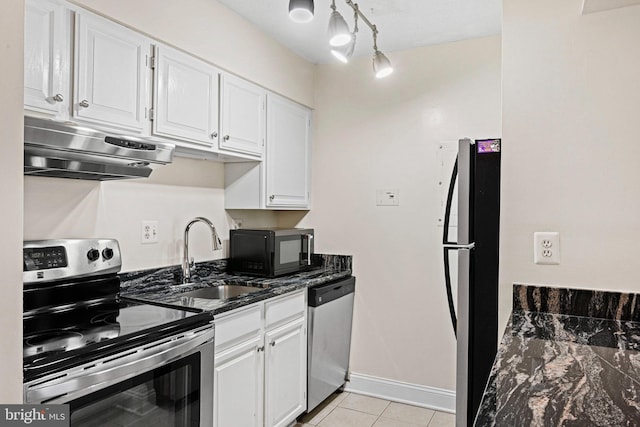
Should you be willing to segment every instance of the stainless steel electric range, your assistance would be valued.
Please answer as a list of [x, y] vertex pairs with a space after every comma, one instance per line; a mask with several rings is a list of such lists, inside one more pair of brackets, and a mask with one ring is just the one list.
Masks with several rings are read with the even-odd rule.
[[70, 404], [71, 426], [178, 426], [193, 427], [212, 424], [214, 328], [211, 314], [144, 303], [120, 297], [118, 272], [122, 266], [118, 241], [103, 239], [68, 239], [24, 242], [24, 305], [23, 318], [24, 340], [24, 402], [38, 404]]

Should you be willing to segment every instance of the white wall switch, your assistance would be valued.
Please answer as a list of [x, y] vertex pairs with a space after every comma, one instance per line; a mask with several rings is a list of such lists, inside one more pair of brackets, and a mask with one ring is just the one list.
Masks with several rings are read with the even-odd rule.
[[141, 226], [141, 244], [149, 244], [158, 243], [159, 234], [158, 233], [158, 221], [142, 221]]
[[542, 265], [556, 265], [560, 264], [560, 247], [559, 232], [534, 232], [534, 263]]
[[399, 189], [381, 189], [376, 191], [376, 206], [399, 206]]

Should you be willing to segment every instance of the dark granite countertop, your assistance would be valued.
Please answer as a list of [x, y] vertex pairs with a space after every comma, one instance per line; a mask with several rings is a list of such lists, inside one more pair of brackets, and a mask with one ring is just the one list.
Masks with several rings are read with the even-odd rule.
[[640, 295], [620, 293], [515, 285], [513, 312], [499, 348], [474, 426], [581, 426], [640, 426]]
[[[120, 296], [146, 301], [212, 312], [214, 315], [300, 289], [333, 281], [352, 275], [352, 257], [343, 255], [317, 255], [315, 257], [314, 267], [307, 271], [274, 278], [261, 278], [243, 275], [235, 275], [227, 272], [227, 259], [217, 260], [196, 264], [191, 284], [181, 285], [182, 272], [180, 265], [125, 273], [120, 274], [121, 282]], [[225, 284], [242, 285], [260, 288], [261, 290], [225, 300], [214, 300], [198, 298], [184, 298], [184, 293], [197, 289]]]

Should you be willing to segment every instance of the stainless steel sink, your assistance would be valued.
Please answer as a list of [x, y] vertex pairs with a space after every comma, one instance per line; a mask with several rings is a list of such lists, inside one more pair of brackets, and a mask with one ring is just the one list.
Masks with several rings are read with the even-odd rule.
[[219, 300], [224, 300], [262, 290], [264, 288], [238, 285], [218, 285], [220, 286], [209, 287], [187, 292], [180, 294], [181, 297], [186, 297]]

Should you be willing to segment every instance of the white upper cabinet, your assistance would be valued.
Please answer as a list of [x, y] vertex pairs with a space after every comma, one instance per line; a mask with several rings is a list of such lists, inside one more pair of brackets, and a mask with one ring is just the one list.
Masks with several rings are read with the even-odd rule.
[[219, 70], [207, 63], [177, 50], [164, 46], [157, 46], [155, 50], [154, 116], [153, 123], [153, 134], [192, 142], [196, 144], [195, 148], [199, 147], [207, 149], [217, 148], [218, 134], [218, 86]]
[[70, 121], [111, 132], [119, 132], [172, 140], [181, 155], [240, 164], [228, 168], [228, 184], [225, 191], [227, 208], [274, 209], [305, 209], [309, 208], [310, 127], [311, 113], [309, 109], [276, 95], [257, 85], [234, 75], [222, 72], [210, 63], [151, 39], [140, 33], [63, 0], [25, 0], [24, 67], [24, 106], [26, 114], [46, 115], [56, 120]]
[[151, 46], [149, 39], [127, 28], [106, 19], [82, 11], [76, 13], [75, 38], [75, 60], [73, 113], [74, 119], [146, 133], [149, 121], [145, 116], [149, 102], [149, 86], [151, 70], [148, 64]]
[[301, 105], [269, 92], [267, 98], [267, 125], [266, 154], [263, 162], [248, 162], [228, 163], [225, 168], [225, 209], [310, 209], [310, 158], [311, 144], [310, 140], [311, 110]]
[[68, 111], [70, 88], [70, 12], [58, 1], [27, 0], [25, 4], [24, 67], [24, 104], [26, 109], [55, 115], [64, 120], [68, 119]]
[[221, 127], [219, 148], [224, 151], [231, 151], [251, 155], [261, 159], [263, 154], [265, 133], [265, 101], [266, 91], [258, 86], [234, 76], [223, 74], [220, 78], [220, 86], [221, 90], [220, 99], [221, 111], [220, 115]]
[[305, 208], [309, 206], [310, 180], [310, 139], [311, 111], [307, 108], [274, 94], [268, 94], [267, 111], [267, 127], [266, 182], [266, 207], [276, 207]]

